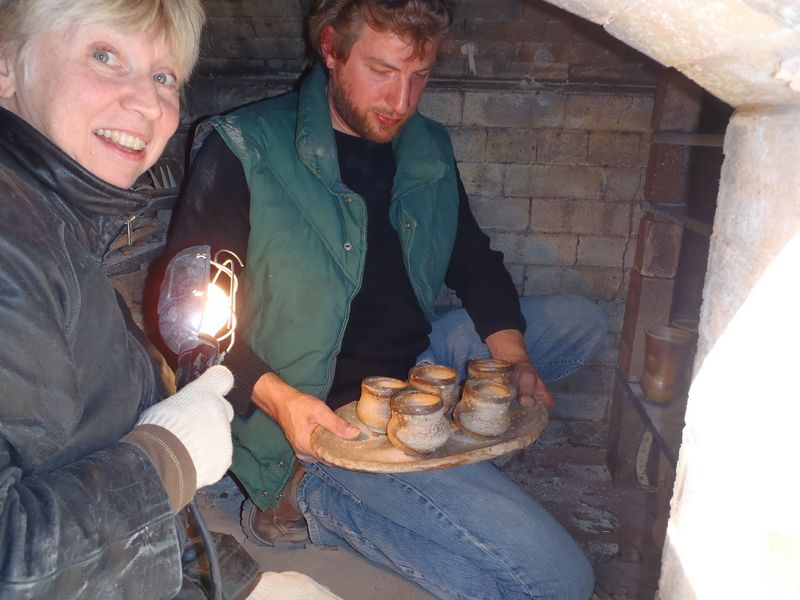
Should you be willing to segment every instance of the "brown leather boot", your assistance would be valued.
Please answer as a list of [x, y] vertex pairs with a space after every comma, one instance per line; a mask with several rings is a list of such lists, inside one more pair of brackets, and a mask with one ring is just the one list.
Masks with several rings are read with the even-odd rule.
[[241, 522], [245, 535], [254, 543], [265, 546], [288, 545], [304, 545], [309, 540], [306, 522], [297, 504], [296, 494], [299, 484], [306, 471], [300, 462], [296, 461], [292, 472], [281, 497], [275, 506], [265, 510], [261, 510], [249, 499], [245, 501], [242, 509]]

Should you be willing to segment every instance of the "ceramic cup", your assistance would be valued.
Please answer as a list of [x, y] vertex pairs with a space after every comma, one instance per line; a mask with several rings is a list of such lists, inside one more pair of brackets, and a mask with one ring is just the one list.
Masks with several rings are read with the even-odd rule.
[[484, 358], [482, 359], [473, 359], [468, 362], [468, 379], [486, 379], [498, 382], [508, 387], [512, 400], [516, 399], [517, 394], [516, 383], [514, 377], [513, 365], [509, 362], [501, 359]]
[[391, 415], [391, 400], [401, 391], [407, 387], [406, 382], [395, 378], [380, 376], [371, 376], [362, 380], [360, 397], [356, 406], [356, 413], [360, 421], [371, 430], [377, 433], [385, 434], [387, 425]]
[[391, 402], [392, 412], [387, 428], [387, 435], [390, 442], [396, 447], [408, 454], [428, 454], [444, 445], [449, 436], [450, 428], [445, 415], [443, 402], [439, 395], [428, 393], [420, 390], [408, 389], [397, 394]]
[[645, 364], [644, 371], [640, 379], [640, 383], [647, 399], [655, 403], [666, 403], [675, 399], [683, 390], [689, 358], [692, 349], [693, 335], [686, 331], [677, 328], [664, 326], [647, 328], [645, 332]]
[[408, 377], [410, 387], [430, 393], [440, 395], [445, 408], [445, 414], [450, 415], [459, 398], [459, 388], [456, 370], [443, 365], [427, 364], [422, 364], [411, 368]]
[[454, 410], [454, 420], [462, 430], [469, 435], [478, 436], [484, 438], [496, 437], [506, 431], [510, 424], [510, 417], [509, 410], [511, 402], [511, 394], [509, 388], [502, 383], [489, 379], [468, 379], [465, 385], [461, 400]]

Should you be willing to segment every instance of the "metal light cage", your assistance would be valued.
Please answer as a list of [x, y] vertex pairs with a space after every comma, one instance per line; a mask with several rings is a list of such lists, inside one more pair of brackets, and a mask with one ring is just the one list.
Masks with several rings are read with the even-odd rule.
[[[191, 246], [176, 254], [169, 262], [161, 287], [158, 304], [159, 328], [161, 336], [167, 346], [178, 355], [190, 351], [204, 341], [213, 339], [218, 345], [227, 340], [227, 346], [220, 354], [219, 361], [229, 352], [235, 342], [236, 316], [235, 310], [238, 281], [235, 271], [237, 266], [242, 267], [243, 263], [235, 253], [227, 250], [220, 250], [211, 257], [210, 246]], [[212, 334], [200, 332], [209, 297], [209, 285], [214, 285], [227, 295], [229, 309], [222, 328]]]

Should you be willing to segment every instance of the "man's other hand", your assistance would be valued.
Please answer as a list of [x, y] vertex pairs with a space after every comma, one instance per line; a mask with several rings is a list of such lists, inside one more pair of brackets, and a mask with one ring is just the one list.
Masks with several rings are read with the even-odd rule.
[[542, 402], [548, 412], [553, 408], [554, 400], [546, 385], [531, 362], [528, 356], [522, 332], [511, 329], [494, 332], [486, 338], [486, 343], [493, 358], [506, 360], [514, 366], [515, 381], [517, 385], [519, 402], [523, 406], [531, 406], [536, 402]]
[[518, 391], [518, 397], [519, 401], [522, 406], [532, 406], [537, 402], [541, 402], [549, 413], [554, 405], [554, 400], [544, 381], [540, 378], [537, 371], [530, 362], [519, 362], [514, 365], [514, 373]]
[[262, 376], [256, 384], [253, 393], [253, 400], [261, 409], [275, 420], [282, 429], [298, 458], [304, 461], [315, 461], [319, 459], [311, 446], [311, 435], [318, 425], [343, 438], [353, 439], [359, 435], [359, 429], [337, 415], [320, 399], [300, 391], [281, 380], [276, 373], [269, 373]]

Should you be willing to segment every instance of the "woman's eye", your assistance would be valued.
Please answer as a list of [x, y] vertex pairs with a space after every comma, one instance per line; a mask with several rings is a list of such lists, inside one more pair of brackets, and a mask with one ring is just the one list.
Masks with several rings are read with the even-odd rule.
[[99, 49], [94, 51], [92, 55], [95, 60], [102, 63], [111, 65], [116, 64], [116, 58], [113, 52], [109, 50], [105, 49]]
[[177, 81], [176, 77], [173, 74], [161, 72], [153, 75], [153, 79], [158, 83], [162, 85], [169, 86], [171, 87], [176, 85]]

